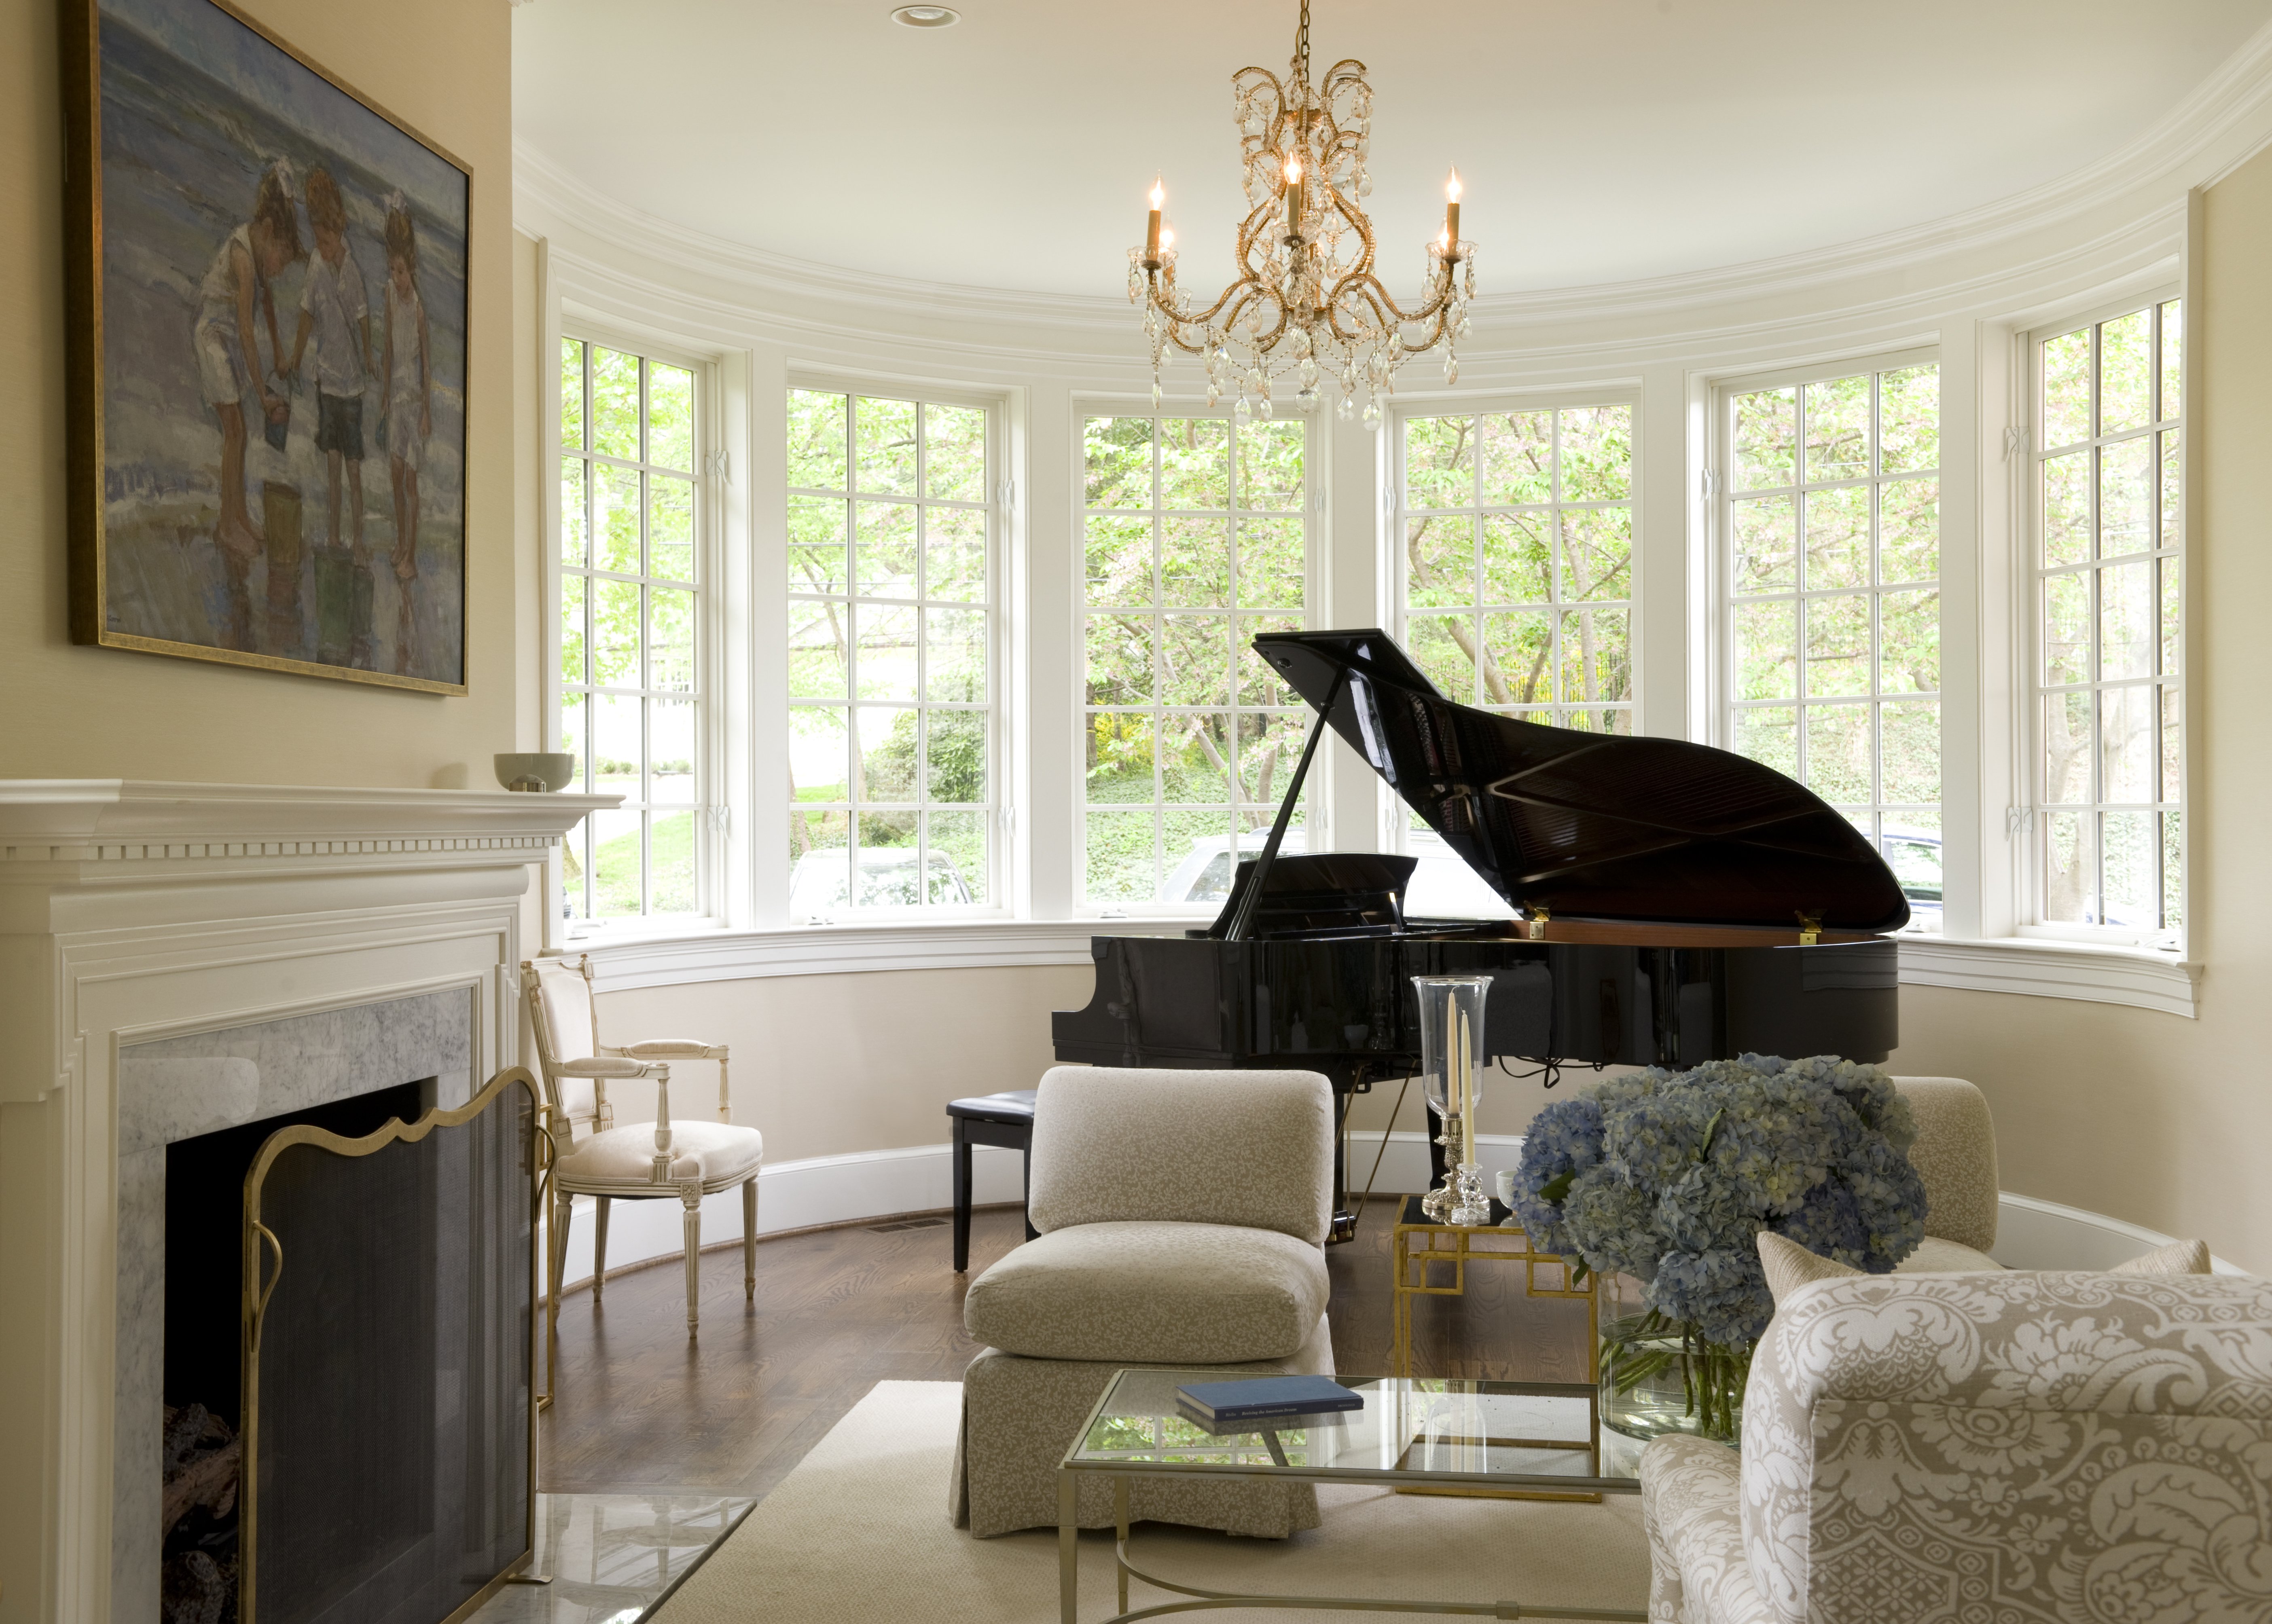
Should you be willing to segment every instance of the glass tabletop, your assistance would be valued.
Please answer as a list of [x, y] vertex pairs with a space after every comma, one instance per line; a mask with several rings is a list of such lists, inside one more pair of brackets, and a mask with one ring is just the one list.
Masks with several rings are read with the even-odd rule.
[[1361, 1409], [1234, 1424], [1217, 1431], [1178, 1408], [1178, 1385], [1226, 1381], [1225, 1371], [1129, 1370], [1117, 1373], [1063, 1464], [1072, 1469], [1439, 1483], [1564, 1489], [1581, 1493], [1634, 1493], [1639, 1444], [1600, 1426], [1597, 1388], [1587, 1384], [1512, 1382], [1439, 1378], [1334, 1378], [1363, 1401]]

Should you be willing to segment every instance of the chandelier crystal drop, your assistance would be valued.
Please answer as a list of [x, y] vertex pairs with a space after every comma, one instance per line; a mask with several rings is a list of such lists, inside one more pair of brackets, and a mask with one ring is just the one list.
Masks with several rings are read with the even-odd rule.
[[1423, 302], [1410, 310], [1399, 305], [1375, 272], [1377, 244], [1371, 222], [1358, 201], [1372, 190], [1367, 166], [1373, 95], [1362, 63], [1345, 58], [1312, 83], [1309, 0], [1302, 1], [1294, 54], [1285, 78], [1251, 65], [1233, 74], [1234, 113], [1249, 211], [1237, 227], [1234, 280], [1204, 309], [1177, 288], [1175, 235], [1162, 226], [1163, 185], [1155, 181], [1145, 244], [1128, 250], [1130, 301], [1142, 305], [1159, 403], [1171, 349], [1203, 359], [1210, 403], [1232, 391], [1238, 419], [1272, 415], [1273, 379], [1288, 378], [1296, 405], [1310, 411], [1332, 387], [1339, 415], [1378, 428], [1398, 369], [1413, 357], [1440, 348], [1447, 383], [1457, 376], [1456, 344], [1469, 331], [1468, 307], [1474, 295], [1474, 244], [1460, 237], [1461, 185], [1456, 169], [1448, 177], [1444, 228], [1424, 249]]

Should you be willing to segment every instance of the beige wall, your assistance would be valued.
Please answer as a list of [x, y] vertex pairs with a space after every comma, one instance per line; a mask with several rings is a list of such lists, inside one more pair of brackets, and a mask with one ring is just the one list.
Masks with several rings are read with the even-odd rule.
[[247, 10], [306, 54], [450, 150], [474, 171], [470, 267], [467, 494], [468, 696], [445, 697], [123, 651], [72, 646], [67, 642], [60, 113], [54, 0], [0, 0], [0, 777], [93, 777], [422, 787], [437, 783], [487, 786], [491, 754], [515, 747], [513, 240], [511, 226], [510, 8], [455, 0], [406, 0], [384, 7], [340, 5], [329, 0], [243, 0]]
[[[949, 1136], [943, 1107], [953, 1098], [1034, 1085], [1052, 1062], [1049, 1011], [1085, 1007], [1094, 988], [1093, 972], [1080, 965], [893, 972], [826, 976], [794, 976], [610, 993], [600, 999], [602, 1035], [609, 1043], [675, 1036], [729, 1044], [736, 1120], [763, 1129], [768, 1164], [875, 1149], [941, 1144]], [[673, 1114], [695, 1114], [714, 1100], [714, 1081], [706, 1066], [678, 1067], [673, 1076]], [[625, 1086], [612, 1090], [620, 1121], [639, 1120], [652, 1106], [652, 1091]]]
[[2272, 1051], [2264, 1015], [2272, 983], [2272, 715], [2266, 708], [2266, 629], [2272, 595], [2272, 322], [2265, 267], [2272, 263], [2272, 151], [2262, 152], [2206, 191], [2194, 255], [2201, 282], [2192, 403], [2200, 439], [2192, 499], [2190, 848], [2191, 954], [2205, 965], [2195, 1021], [2109, 1006], [1914, 988], [1904, 995], [1901, 1069], [1972, 1076], [1989, 1095], [1998, 1117], [2004, 1185], [2012, 1190], [2104, 1211], [2177, 1234], [2203, 1237], [2219, 1255], [2251, 1269], [2272, 1270]]

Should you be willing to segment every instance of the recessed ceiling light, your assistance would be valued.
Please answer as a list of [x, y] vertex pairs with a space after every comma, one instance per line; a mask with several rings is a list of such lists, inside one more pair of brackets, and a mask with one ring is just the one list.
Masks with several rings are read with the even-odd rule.
[[930, 4], [917, 4], [900, 7], [891, 13], [892, 19], [908, 27], [928, 29], [948, 27], [960, 21], [960, 12], [945, 6]]

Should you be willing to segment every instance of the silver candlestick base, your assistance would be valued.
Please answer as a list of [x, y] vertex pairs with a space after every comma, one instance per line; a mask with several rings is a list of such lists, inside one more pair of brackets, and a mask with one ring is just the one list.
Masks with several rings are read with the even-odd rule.
[[1482, 1226], [1491, 1223], [1491, 1204], [1480, 1167], [1475, 1164], [1463, 1164], [1447, 1180], [1447, 1185], [1454, 1187], [1456, 1193], [1450, 1217], [1450, 1222], [1461, 1226]]
[[1461, 1117], [1455, 1112], [1440, 1118], [1441, 1130], [1433, 1142], [1446, 1148], [1446, 1171], [1443, 1183], [1431, 1189], [1422, 1198], [1423, 1213], [1431, 1223], [1444, 1224], [1454, 1222], [1451, 1215], [1457, 1198], [1455, 1184], [1456, 1170], [1453, 1163], [1452, 1148], [1460, 1143]]

